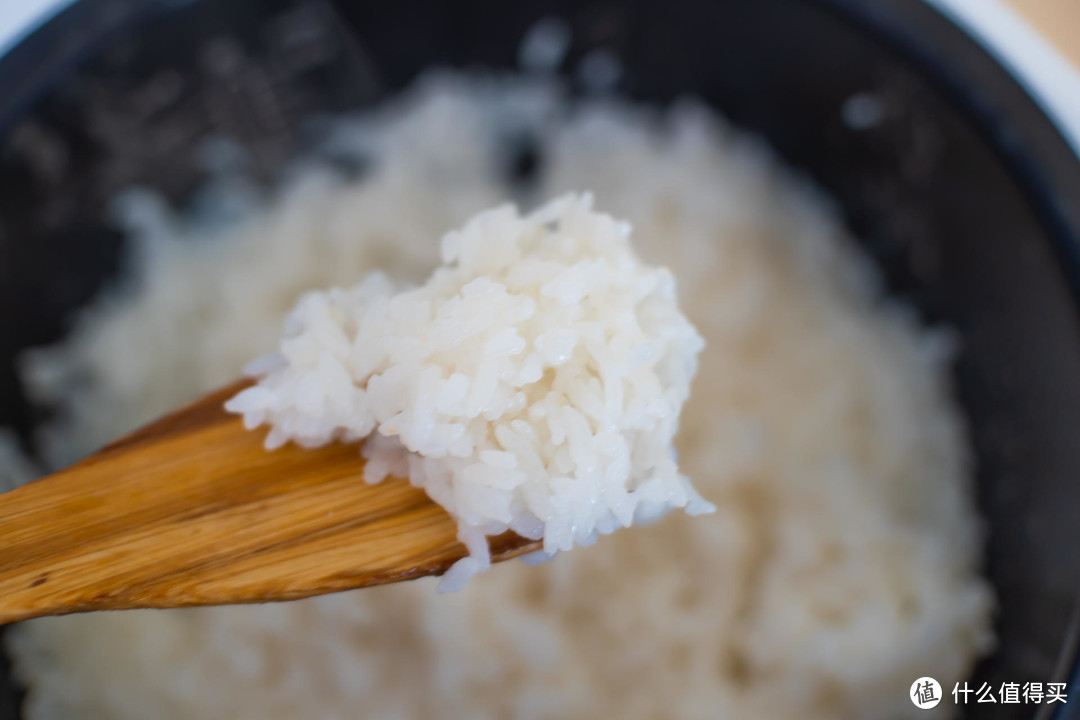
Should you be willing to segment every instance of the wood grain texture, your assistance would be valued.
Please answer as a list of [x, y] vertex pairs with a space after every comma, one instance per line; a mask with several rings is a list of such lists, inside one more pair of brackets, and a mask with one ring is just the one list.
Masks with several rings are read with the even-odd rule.
[[[262, 448], [263, 432], [247, 432], [239, 418], [224, 412], [223, 403], [245, 385], [241, 383], [212, 394], [112, 444], [95, 455], [63, 471], [0, 496], [0, 622], [81, 611], [146, 607], [156, 608], [285, 600], [442, 573], [467, 551], [456, 539], [456, 523], [421, 491], [398, 479], [368, 486], [362, 479], [363, 460], [356, 445], [334, 444], [311, 451], [291, 445], [269, 453]], [[509, 533], [490, 540], [494, 561], [536, 550], [539, 545]]]

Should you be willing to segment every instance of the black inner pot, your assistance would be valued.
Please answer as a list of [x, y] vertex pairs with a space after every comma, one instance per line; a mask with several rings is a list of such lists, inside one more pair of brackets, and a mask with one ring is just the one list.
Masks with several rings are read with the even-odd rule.
[[[54, 341], [68, 329], [72, 311], [86, 304], [118, 272], [123, 240], [107, 221], [107, 199], [131, 184], [150, 184], [181, 204], [205, 178], [192, 152], [207, 135], [229, 135], [251, 150], [255, 172], [270, 181], [281, 162], [304, 148], [301, 118], [368, 105], [401, 87], [428, 65], [513, 67], [523, 33], [540, 17], [560, 17], [574, 31], [565, 71], [597, 47], [617, 54], [625, 70], [618, 90], [658, 104], [687, 93], [704, 98], [735, 121], [763, 135], [791, 163], [803, 169], [837, 199], [848, 221], [883, 267], [889, 286], [929, 320], [955, 327], [963, 341], [955, 378], [971, 427], [978, 463], [978, 501], [988, 523], [987, 569], [999, 595], [998, 650], [978, 668], [972, 684], [1063, 680], [1073, 669], [1074, 607], [1078, 596], [1080, 476], [1080, 357], [1076, 318], [1080, 270], [1080, 163], [1037, 106], [996, 62], [953, 25], [917, 0], [748, 0], [736, 1], [492, 0], [363, 2], [344, 0], [80, 0], [0, 61], [0, 308], [0, 425], [14, 425], [32, 449], [31, 428], [48, 411], [29, 404], [16, 381], [14, 362], [21, 349]], [[1038, 706], [969, 705], [966, 716], [987, 718], [1034, 717]], [[19, 690], [10, 680], [0, 689], [0, 718], [17, 718]], [[1069, 717], [1080, 696], [1075, 694], [1057, 717]]]

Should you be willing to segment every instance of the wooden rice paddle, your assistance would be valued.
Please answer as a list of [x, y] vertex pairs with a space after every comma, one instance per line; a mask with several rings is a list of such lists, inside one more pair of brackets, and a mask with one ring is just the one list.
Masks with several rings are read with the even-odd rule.
[[[0, 495], [0, 623], [40, 616], [106, 609], [157, 608], [286, 600], [440, 574], [467, 552], [456, 539], [456, 523], [422, 491], [394, 478], [372, 486], [362, 480], [363, 461], [357, 446], [337, 443], [313, 450], [290, 445], [269, 453], [262, 447], [264, 432], [245, 431], [240, 417], [224, 412], [223, 402], [247, 385], [245, 381], [211, 394], [118, 441], [73, 467]], [[538, 548], [539, 544], [508, 533], [490, 540], [493, 561], [507, 559]]]

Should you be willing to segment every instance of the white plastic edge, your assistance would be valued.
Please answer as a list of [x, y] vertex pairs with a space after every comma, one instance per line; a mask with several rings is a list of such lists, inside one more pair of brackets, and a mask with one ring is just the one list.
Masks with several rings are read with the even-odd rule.
[[[1054, 123], [1076, 153], [1080, 156], [1080, 70], [1059, 53], [1052, 44], [1027, 22], [1018, 12], [999, 0], [925, 0], [966, 31], [1011, 72]], [[1060, 0], [1065, 3], [1078, 0]]]
[[8, 52], [23, 39], [64, 8], [71, 4], [74, 0], [0, 0], [0, 58]]

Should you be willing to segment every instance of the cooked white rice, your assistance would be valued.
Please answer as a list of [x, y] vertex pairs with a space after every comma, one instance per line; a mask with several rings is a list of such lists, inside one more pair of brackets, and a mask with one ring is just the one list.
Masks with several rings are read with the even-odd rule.
[[66, 414], [48, 433], [52, 460], [65, 462], [191, 396], [237, 377], [246, 360], [275, 348], [284, 314], [307, 289], [349, 284], [379, 267], [396, 280], [419, 282], [439, 261], [433, 237], [512, 194], [503, 177], [502, 139], [525, 130], [538, 136], [543, 159], [537, 183], [518, 199], [523, 206], [577, 188], [593, 188], [599, 207], [633, 222], [635, 245], [646, 262], [667, 265], [678, 279], [681, 306], [707, 342], [676, 441], [680, 466], [718, 512], [693, 519], [676, 512], [653, 525], [622, 532], [536, 567], [506, 562], [477, 577], [461, 593], [438, 596], [430, 579], [277, 605], [112, 613], [44, 619], [19, 625], [8, 637], [19, 674], [29, 682], [28, 718], [253, 718], [891, 718], [948, 713], [949, 703], [921, 712], [906, 696], [912, 680], [927, 674], [950, 688], [988, 648], [991, 593], [977, 573], [980, 535], [970, 496], [970, 467], [962, 424], [947, 391], [948, 338], [919, 327], [909, 312], [881, 298], [874, 275], [824, 201], [785, 172], [769, 154], [699, 107], [684, 104], [660, 115], [613, 99], [570, 105], [548, 84], [444, 76], [424, 82], [398, 103], [341, 128], [334, 151], [369, 158], [371, 171], [355, 183], [311, 171], [240, 224], [192, 224], [144, 201], [128, 208], [127, 219], [140, 248], [130, 284], [86, 315], [68, 343], [30, 361], [29, 374], [38, 394], [60, 400]]
[[566, 195], [522, 218], [513, 205], [482, 212], [441, 239], [441, 266], [419, 287], [399, 288], [380, 271], [352, 287], [305, 293], [288, 317], [279, 351], [255, 360], [247, 370], [260, 380], [225, 404], [230, 411], [242, 414], [248, 429], [271, 424], [265, 443], [270, 451], [290, 441], [309, 447], [364, 439], [365, 481], [376, 484], [393, 474], [421, 487], [459, 522], [459, 538], [470, 552], [444, 575], [440, 590], [460, 589], [466, 579], [490, 566], [487, 538], [511, 530], [529, 539], [542, 539], [546, 555], [595, 542], [598, 534], [658, 518], [670, 508], [685, 508], [691, 515], [714, 510], [679, 472], [672, 444], [703, 341], [677, 307], [674, 279], [668, 271], [643, 265], [630, 246], [630, 225], [593, 210], [591, 196]]

